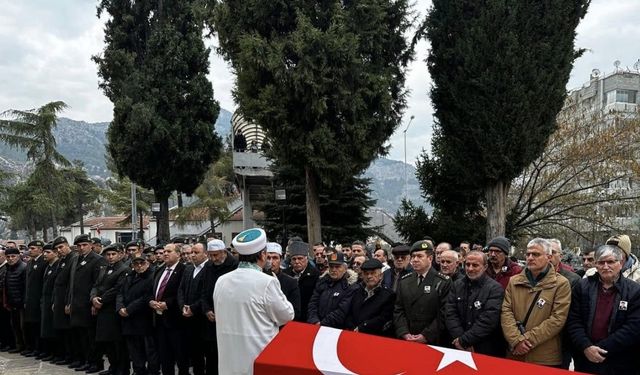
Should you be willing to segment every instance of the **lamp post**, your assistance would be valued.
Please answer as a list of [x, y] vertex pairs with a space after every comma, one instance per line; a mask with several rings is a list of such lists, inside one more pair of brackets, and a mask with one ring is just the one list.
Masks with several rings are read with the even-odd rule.
[[407, 198], [408, 194], [408, 190], [407, 183], [408, 185], [407, 174], [407, 153], [406, 138], [406, 134], [411, 124], [415, 117], [414, 115], [410, 115], [410, 120], [407, 125], [403, 132], [404, 138], [404, 191], [404, 195], [405, 199]]

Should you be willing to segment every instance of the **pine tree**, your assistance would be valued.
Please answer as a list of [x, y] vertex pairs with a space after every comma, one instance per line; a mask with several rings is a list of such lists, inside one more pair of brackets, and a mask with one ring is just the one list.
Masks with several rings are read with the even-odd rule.
[[230, 0], [216, 3], [212, 30], [218, 34], [222, 54], [231, 64], [236, 74], [235, 98], [244, 117], [264, 128], [271, 143], [271, 153], [275, 159], [291, 165], [303, 173], [305, 179], [306, 221], [309, 242], [316, 242], [322, 238], [321, 227], [328, 218], [321, 219], [320, 185], [333, 186], [360, 174], [378, 156], [386, 152], [384, 144], [400, 122], [405, 103], [405, 66], [411, 54], [404, 35], [410, 24], [408, 18], [409, 8], [407, 0], [383, 0], [306, 2], [249, 0]]
[[429, 181], [426, 191], [436, 203], [451, 198], [456, 191], [441, 180], [453, 177], [482, 191], [486, 205], [487, 223], [486, 236], [491, 237], [505, 233], [506, 198], [511, 182], [528, 165], [542, 153], [548, 138], [556, 128], [556, 116], [562, 107], [566, 93], [566, 86], [574, 59], [580, 54], [574, 50], [575, 29], [586, 13], [590, 0], [490, 1], [481, 2], [470, 0], [434, 0], [426, 22], [426, 34], [431, 44], [431, 50], [427, 62], [433, 82], [431, 97], [435, 110], [436, 121], [431, 162], [424, 165], [432, 170], [426, 173], [438, 176]]
[[196, 18], [195, 0], [133, 2], [122, 0], [102, 0], [98, 8], [98, 16], [107, 11], [110, 16], [105, 29], [105, 49], [102, 55], [94, 57], [102, 81], [99, 85], [114, 104], [114, 118], [108, 130], [108, 151], [115, 163], [117, 172], [139, 185], [153, 190], [161, 209], [158, 218], [158, 241], [167, 241], [169, 237], [168, 212], [168, 198], [174, 190], [191, 194], [201, 182], [208, 167], [220, 154], [221, 142], [214, 132], [214, 123], [219, 112], [219, 105], [213, 98], [212, 86], [207, 78], [209, 49], [205, 48], [202, 36], [203, 28]]

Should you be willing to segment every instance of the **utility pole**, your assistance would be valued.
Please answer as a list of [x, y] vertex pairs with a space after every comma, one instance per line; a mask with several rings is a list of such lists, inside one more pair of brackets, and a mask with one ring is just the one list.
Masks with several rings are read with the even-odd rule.
[[408, 186], [407, 167], [407, 151], [406, 138], [406, 134], [411, 124], [415, 117], [414, 115], [410, 115], [410, 120], [407, 125], [403, 132], [404, 136], [404, 198], [406, 199], [408, 195]]
[[135, 240], [137, 237], [137, 232], [136, 228], [137, 220], [137, 203], [136, 184], [132, 182], [131, 187], [131, 222], [132, 240]]

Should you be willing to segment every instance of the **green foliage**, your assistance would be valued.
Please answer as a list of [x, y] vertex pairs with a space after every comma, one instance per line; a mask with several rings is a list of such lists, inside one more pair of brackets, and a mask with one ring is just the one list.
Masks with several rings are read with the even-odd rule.
[[98, 188], [94, 182], [89, 179], [86, 172], [81, 164], [77, 164], [72, 167], [60, 170], [61, 183], [60, 188], [61, 197], [57, 200], [60, 202], [61, 214], [61, 223], [64, 225], [69, 225], [79, 220], [83, 216], [99, 207], [97, 202], [102, 190]]
[[98, 8], [98, 15], [106, 11], [110, 16], [105, 29], [106, 46], [102, 55], [93, 58], [98, 65], [98, 73], [102, 80], [100, 86], [114, 105], [114, 118], [107, 133], [109, 154], [113, 157], [118, 174], [128, 177], [137, 184], [153, 190], [161, 205], [159, 236], [160, 240], [168, 240], [167, 198], [175, 190], [190, 194], [199, 186], [208, 167], [219, 155], [221, 143], [214, 130], [214, 124], [219, 112], [219, 105], [213, 98], [213, 89], [207, 78], [209, 49], [205, 48], [202, 36], [202, 26], [196, 19], [193, 0], [136, 2], [117, 0], [102, 0]]
[[316, 228], [319, 223], [315, 222], [318, 180], [325, 186], [338, 185], [360, 174], [378, 155], [386, 153], [384, 143], [400, 123], [405, 103], [405, 67], [412, 54], [404, 37], [410, 23], [408, 19], [409, 8], [407, 0], [383, 0], [306, 2], [249, 0], [229, 0], [216, 3], [212, 26], [220, 41], [220, 51], [237, 74], [234, 95], [245, 118], [260, 125], [265, 131], [271, 143], [272, 157], [310, 175], [307, 179], [308, 211], [312, 219], [308, 228]]
[[393, 222], [397, 232], [401, 235], [405, 242], [411, 244], [422, 239], [427, 235], [431, 235], [433, 229], [432, 220], [422, 206], [417, 206], [407, 199], [402, 199], [401, 206], [396, 213]]
[[[374, 205], [375, 201], [370, 198], [369, 179], [360, 177], [354, 177], [330, 186], [326, 186], [321, 182], [319, 191], [323, 230], [322, 239], [327, 243], [332, 240], [346, 242], [365, 239], [373, 233], [368, 226], [369, 222], [367, 215], [368, 208]], [[273, 167], [275, 189], [286, 189], [287, 202], [277, 202], [274, 198], [274, 189], [269, 189], [263, 193], [264, 201], [254, 203], [255, 208], [262, 209], [266, 217], [261, 222], [270, 238], [282, 238], [284, 230], [283, 215], [286, 223], [288, 237], [296, 235], [305, 238], [307, 232], [306, 223], [304, 173], [294, 167], [277, 165]]]
[[548, 138], [556, 128], [556, 116], [561, 108], [566, 94], [565, 89], [574, 60], [578, 54], [574, 50], [575, 28], [586, 13], [590, 0], [528, 1], [498, 1], [478, 2], [470, 0], [435, 0], [424, 26], [432, 47], [427, 62], [433, 82], [431, 97], [435, 110], [436, 121], [432, 143], [433, 158], [424, 155], [419, 174], [425, 194], [436, 209], [449, 214], [477, 213], [482, 193], [499, 184], [508, 184], [542, 153]]

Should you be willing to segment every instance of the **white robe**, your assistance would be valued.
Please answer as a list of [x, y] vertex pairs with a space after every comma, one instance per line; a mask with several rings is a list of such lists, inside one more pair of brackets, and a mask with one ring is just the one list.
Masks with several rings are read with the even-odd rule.
[[274, 277], [250, 268], [239, 268], [220, 277], [217, 281], [213, 297], [216, 320], [217, 340], [219, 359], [219, 371], [220, 375], [237, 374], [253, 374], [253, 365], [256, 358], [271, 340], [279, 331], [279, 327], [290, 321], [294, 318], [294, 308], [282, 292], [278, 279]]

